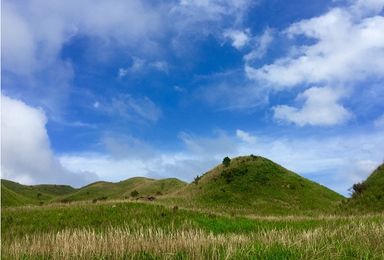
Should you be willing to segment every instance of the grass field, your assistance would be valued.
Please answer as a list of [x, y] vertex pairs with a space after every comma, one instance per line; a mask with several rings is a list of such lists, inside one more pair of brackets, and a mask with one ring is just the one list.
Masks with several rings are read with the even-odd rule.
[[384, 214], [305, 217], [294, 216], [290, 217], [227, 217], [218, 214], [179, 209], [148, 203], [110, 201], [96, 204], [82, 202], [67, 204], [55, 204], [40, 206], [6, 207], [2, 209], [1, 246], [2, 259], [384, 259]]

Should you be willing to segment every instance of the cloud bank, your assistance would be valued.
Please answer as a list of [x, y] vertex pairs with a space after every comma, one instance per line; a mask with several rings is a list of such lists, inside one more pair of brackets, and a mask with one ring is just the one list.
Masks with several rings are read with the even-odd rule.
[[66, 184], [78, 187], [88, 184], [99, 179], [97, 175], [87, 170], [72, 172], [62, 166], [59, 160], [53, 153], [50, 147], [50, 141], [45, 127], [47, 120], [44, 111], [38, 108], [33, 108], [18, 100], [12, 99], [3, 95], [1, 96], [2, 116], [1, 126], [2, 130], [2, 143], [1, 147], [2, 165], [1, 174], [2, 178], [19, 182], [23, 184], [34, 184], [38, 183], [55, 184]]

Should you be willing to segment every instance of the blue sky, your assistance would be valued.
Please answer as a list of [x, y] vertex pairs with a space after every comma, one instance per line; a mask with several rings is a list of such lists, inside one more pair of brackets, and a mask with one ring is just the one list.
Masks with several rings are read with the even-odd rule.
[[5, 1], [1, 3], [2, 153], [2, 177], [25, 184], [54, 183], [78, 187], [100, 180], [115, 182], [137, 176], [156, 178], [175, 177], [188, 182], [221, 163], [222, 158], [253, 154], [264, 156], [297, 173], [345, 195], [354, 183], [364, 180], [384, 160], [384, 0], [299, 1], [197, 0], [163, 1], [116, 0], [112, 1], [71, 0], [63, 1]]

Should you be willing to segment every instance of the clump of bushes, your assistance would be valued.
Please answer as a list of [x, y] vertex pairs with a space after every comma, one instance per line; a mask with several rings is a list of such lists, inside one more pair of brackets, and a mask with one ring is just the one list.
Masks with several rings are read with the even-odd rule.
[[137, 197], [139, 194], [140, 193], [136, 190], [135, 190], [131, 192], [131, 197]]
[[354, 184], [352, 187], [353, 192], [352, 197], [356, 197], [363, 193], [367, 188], [367, 185], [365, 181], [362, 181], [364, 182]]

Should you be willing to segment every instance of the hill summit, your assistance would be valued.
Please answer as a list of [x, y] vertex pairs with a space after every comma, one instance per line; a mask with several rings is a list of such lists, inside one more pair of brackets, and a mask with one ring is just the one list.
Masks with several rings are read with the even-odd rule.
[[200, 207], [220, 208], [225, 211], [232, 211], [236, 212], [240, 210], [245, 212], [257, 214], [296, 214], [297, 212], [330, 213], [334, 211], [335, 207], [344, 197], [337, 193], [319, 184], [302, 177], [290, 171], [268, 159], [258, 156], [251, 155], [234, 158], [232, 160], [226, 157], [221, 164], [201, 176], [196, 176], [195, 181], [179, 192], [179, 196], [184, 198]]

